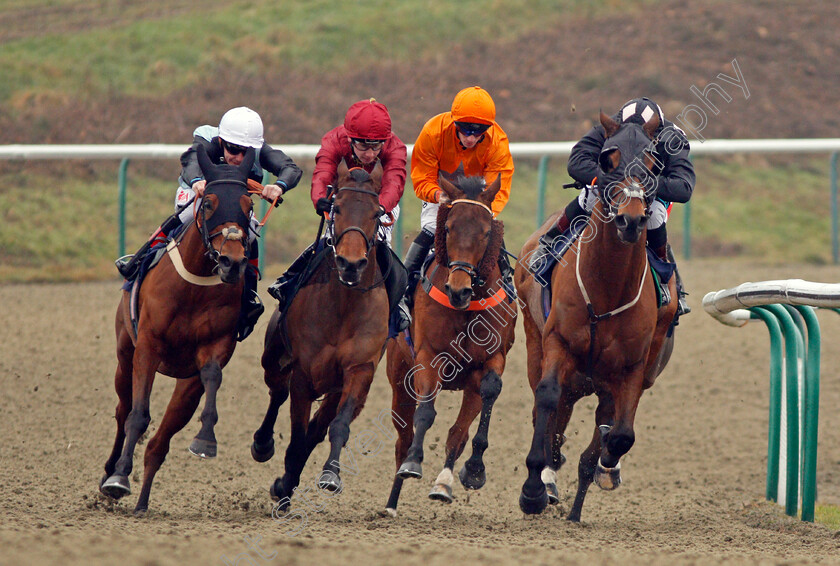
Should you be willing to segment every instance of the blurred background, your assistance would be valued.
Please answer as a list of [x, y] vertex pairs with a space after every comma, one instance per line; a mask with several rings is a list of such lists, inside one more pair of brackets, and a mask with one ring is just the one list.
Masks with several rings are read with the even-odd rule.
[[[199, 3], [183, 0], [0, 0], [0, 144], [190, 144], [195, 126], [217, 123], [226, 109], [244, 104], [261, 113], [270, 145], [318, 144], [323, 133], [341, 123], [348, 105], [372, 96], [389, 107], [397, 136], [412, 144], [426, 119], [449, 108], [458, 90], [478, 83], [497, 101], [497, 120], [513, 142], [577, 141], [595, 123], [600, 109], [613, 114], [626, 99], [647, 95], [659, 103], [671, 121], [693, 104], [706, 111], [703, 139], [840, 138], [840, 39], [836, 1], [757, 0], [752, 2], [644, 0], [479, 0], [406, 2], [377, 0], [343, 3], [321, 0], [263, 0]], [[799, 262], [832, 262], [829, 153], [809, 154], [740, 154], [694, 157], [698, 180], [691, 206], [692, 256], [774, 263]], [[0, 161], [0, 282], [117, 279], [112, 260], [118, 255], [118, 160]], [[126, 251], [133, 252], [171, 211], [180, 163], [174, 160], [133, 160], [128, 168]], [[301, 162], [305, 177], [268, 222], [264, 276], [272, 281], [314, 237], [319, 223], [308, 195], [313, 163]], [[518, 159], [510, 203], [502, 214], [509, 246], [515, 254], [536, 227], [537, 159]], [[551, 213], [577, 195], [560, 187], [568, 180], [565, 157], [549, 161], [546, 209]], [[402, 203], [405, 242], [417, 234], [420, 205], [409, 182]], [[682, 252], [685, 208], [675, 204], [668, 230], [679, 259]], [[717, 116], [697, 98], [711, 82], [723, 87], [730, 99], [707, 90]], [[744, 88], [718, 78], [721, 73], [735, 80], [740, 71]]]

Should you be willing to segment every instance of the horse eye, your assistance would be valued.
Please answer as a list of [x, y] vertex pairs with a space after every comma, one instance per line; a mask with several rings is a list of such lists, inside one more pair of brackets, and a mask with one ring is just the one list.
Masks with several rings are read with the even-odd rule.
[[202, 206], [203, 206], [204, 209], [209, 211], [213, 209], [213, 205], [211, 201], [205, 199]]
[[332, 207], [332, 214], [335, 215], [340, 214], [340, 210], [339, 206], [334, 204]]

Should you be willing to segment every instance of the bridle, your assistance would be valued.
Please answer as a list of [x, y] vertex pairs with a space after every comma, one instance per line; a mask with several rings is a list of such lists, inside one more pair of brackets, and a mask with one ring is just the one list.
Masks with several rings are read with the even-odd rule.
[[[484, 286], [487, 280], [479, 274], [477, 266], [471, 263], [463, 261], [448, 261], [447, 266], [451, 272], [459, 271], [463, 271], [469, 275], [471, 279], [473, 288]], [[450, 209], [457, 204], [467, 204], [480, 206], [490, 214], [492, 223], [494, 215], [490, 207], [478, 201], [466, 199], [458, 199], [451, 201], [448, 205]]]
[[[239, 225], [239, 227], [224, 227], [214, 232], [210, 233], [205, 214], [204, 202], [202, 199], [202, 205], [198, 207], [196, 214], [196, 223], [206, 251], [205, 254], [215, 265], [214, 270], [219, 267], [219, 259], [221, 255], [221, 250], [228, 241], [240, 241], [246, 238], [248, 222], [248, 218], [242, 213], [246, 222], [245, 226]], [[205, 193], [211, 186], [218, 185], [237, 185], [241, 186], [247, 190], [247, 183], [239, 180], [224, 179], [212, 181], [207, 183], [205, 189]], [[212, 240], [220, 236], [225, 238], [218, 250], [212, 247]], [[249, 246], [243, 243], [244, 250], [246, 259], [249, 259]], [[243, 219], [229, 220], [239, 224]]]

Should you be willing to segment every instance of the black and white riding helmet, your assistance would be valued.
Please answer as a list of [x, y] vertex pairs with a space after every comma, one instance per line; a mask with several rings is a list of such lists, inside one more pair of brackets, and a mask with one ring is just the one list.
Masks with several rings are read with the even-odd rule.
[[659, 117], [660, 127], [664, 124], [664, 115], [658, 104], [646, 97], [631, 99], [623, 105], [619, 111], [617, 116], [619, 123], [634, 122], [640, 125], [644, 125], [657, 113]]

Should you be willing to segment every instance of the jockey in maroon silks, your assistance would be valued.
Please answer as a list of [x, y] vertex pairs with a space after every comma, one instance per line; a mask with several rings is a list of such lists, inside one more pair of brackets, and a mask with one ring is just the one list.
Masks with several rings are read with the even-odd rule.
[[[361, 168], [370, 173], [378, 163], [382, 166], [383, 172], [379, 201], [383, 211], [383, 225], [380, 230], [380, 238], [390, 246], [392, 227], [400, 212], [399, 202], [405, 189], [407, 154], [406, 146], [391, 129], [391, 118], [386, 106], [372, 98], [354, 103], [346, 113], [344, 123], [327, 132], [322, 138], [311, 183], [311, 198], [317, 214], [322, 215], [330, 210], [331, 204], [329, 197], [339, 164], [344, 161], [348, 168]], [[312, 244], [290, 265], [288, 269], [268, 290], [271, 295], [278, 300], [281, 312], [287, 305], [289, 292], [314, 255], [316, 246]], [[389, 269], [387, 273], [383, 272], [386, 288], [390, 293], [401, 284], [392, 278], [400, 279], [404, 274], [401, 263], [397, 261], [398, 269]], [[398, 326], [408, 326], [407, 312], [392, 308], [392, 315], [396, 314], [399, 318]]]

